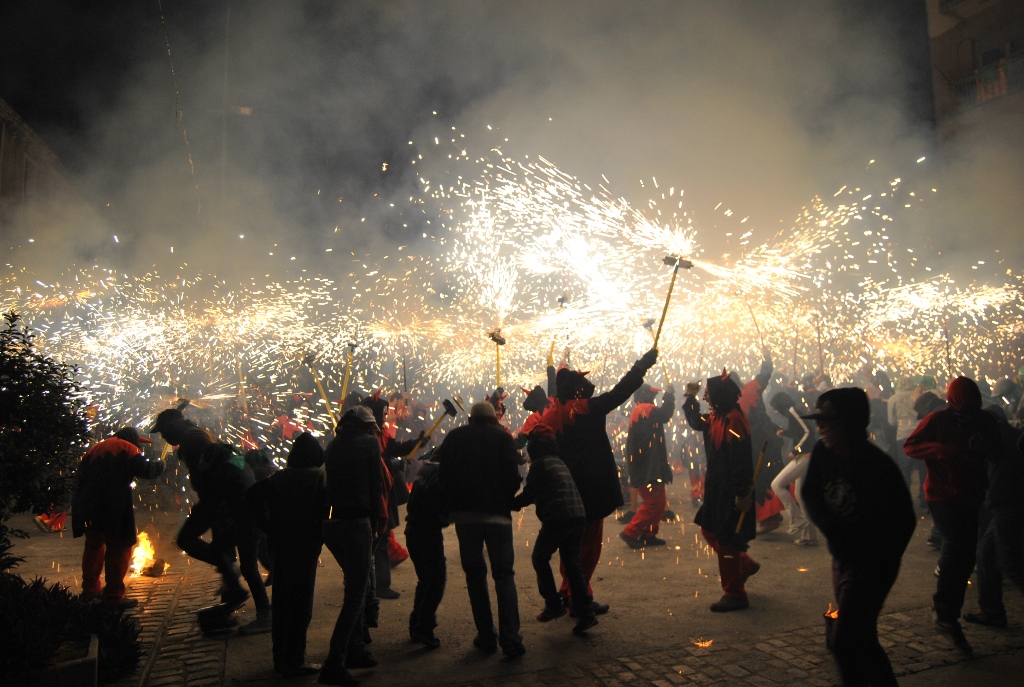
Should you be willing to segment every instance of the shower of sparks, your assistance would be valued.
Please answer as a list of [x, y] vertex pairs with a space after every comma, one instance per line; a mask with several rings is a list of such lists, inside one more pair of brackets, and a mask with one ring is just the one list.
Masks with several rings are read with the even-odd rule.
[[[58, 283], [45, 284], [23, 269], [0, 278], [0, 308], [21, 313], [45, 350], [79, 367], [83, 394], [101, 423], [141, 425], [182, 397], [190, 399], [192, 412], [220, 425], [222, 436], [243, 446], [274, 445], [271, 433], [284, 424], [325, 434], [331, 427], [329, 413], [302, 358], [312, 352], [332, 406], [339, 404], [349, 345], [356, 344], [350, 388], [359, 391], [407, 389], [424, 402], [417, 412], [433, 414], [432, 400], [459, 394], [479, 400], [494, 382], [495, 350], [487, 333], [499, 328], [508, 341], [501, 351], [503, 380], [507, 389], [544, 384], [544, 362], [549, 350], [568, 351], [570, 365], [589, 370], [598, 387], [610, 385], [652, 342], [645, 323], [660, 315], [671, 272], [661, 260], [668, 255], [690, 260], [694, 268], [679, 274], [660, 344], [662, 373], [675, 381], [701, 378], [725, 366], [746, 373], [759, 365], [761, 340], [775, 352], [777, 373], [793, 377], [828, 374], [834, 382], [856, 382], [866, 366], [882, 370], [891, 376], [970, 373], [994, 380], [1019, 362], [1023, 309], [1021, 275], [990, 273], [987, 281], [964, 283], [930, 272], [922, 257], [891, 239], [906, 213], [916, 213], [924, 200], [898, 178], [876, 189], [842, 188], [827, 201], [814, 197], [788, 229], [768, 233], [720, 208], [704, 219], [684, 203], [682, 191], [651, 183], [655, 195], [639, 208], [611, 190], [606, 178], [593, 186], [538, 156], [515, 159], [496, 147], [473, 157], [466, 138], [452, 134], [445, 169], [432, 179], [420, 154], [419, 195], [410, 196], [408, 211], [425, 218], [424, 240], [385, 256], [352, 253], [346, 268], [335, 275], [229, 285], [214, 276], [195, 273], [130, 275], [97, 267], [67, 271]], [[732, 222], [728, 253], [712, 258], [701, 244], [703, 228], [718, 220]], [[673, 424], [671, 439], [694, 452], [698, 444], [692, 433]], [[523, 420], [518, 397], [507, 403], [513, 428]], [[611, 432], [616, 443], [624, 439], [622, 427]]]

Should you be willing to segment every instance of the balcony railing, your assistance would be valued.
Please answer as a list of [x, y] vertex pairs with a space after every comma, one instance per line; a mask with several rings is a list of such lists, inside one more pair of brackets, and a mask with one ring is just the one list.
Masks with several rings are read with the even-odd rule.
[[1024, 56], [1018, 56], [983, 68], [974, 75], [950, 83], [954, 96], [957, 111], [964, 111], [1010, 94], [1024, 90]]

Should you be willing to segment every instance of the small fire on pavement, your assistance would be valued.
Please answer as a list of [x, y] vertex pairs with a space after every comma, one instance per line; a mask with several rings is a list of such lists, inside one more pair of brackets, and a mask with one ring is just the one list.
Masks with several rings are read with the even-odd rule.
[[134, 549], [129, 569], [131, 576], [136, 577], [140, 575], [151, 577], [159, 577], [170, 565], [163, 560], [155, 557], [155, 550], [146, 532], [139, 532], [138, 541]]

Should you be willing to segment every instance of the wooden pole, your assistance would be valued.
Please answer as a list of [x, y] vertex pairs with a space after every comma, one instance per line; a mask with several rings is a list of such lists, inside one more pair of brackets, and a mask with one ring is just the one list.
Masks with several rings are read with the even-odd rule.
[[653, 349], [657, 350], [664, 322], [666, 318], [674, 287], [681, 261], [677, 260], [674, 267], [662, 314], [654, 340]]

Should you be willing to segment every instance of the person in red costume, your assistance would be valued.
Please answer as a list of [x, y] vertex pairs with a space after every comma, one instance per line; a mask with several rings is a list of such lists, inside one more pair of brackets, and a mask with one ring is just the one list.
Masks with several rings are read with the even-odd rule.
[[526, 446], [530, 431], [538, 424], [543, 413], [552, 403], [556, 395], [556, 371], [554, 365], [550, 364], [547, 367], [547, 392], [538, 384], [531, 390], [521, 388], [526, 397], [522, 403], [522, 407], [531, 413], [525, 421], [516, 438], [516, 446], [521, 449]]
[[[569, 469], [584, 504], [586, 520], [581, 558], [591, 597], [593, 592], [590, 582], [599, 560], [602, 546], [604, 519], [624, 504], [617, 468], [606, 428], [606, 416], [626, 401], [643, 383], [644, 374], [656, 363], [658, 352], [654, 348], [643, 355], [610, 391], [594, 396], [595, 386], [586, 377], [587, 373], [564, 367], [556, 373], [556, 399], [543, 413], [540, 421], [556, 432], [560, 456]], [[568, 583], [563, 570], [560, 592], [572, 601]], [[594, 612], [599, 615], [608, 612], [608, 605], [594, 601]]]
[[963, 653], [971, 655], [974, 651], [963, 633], [959, 620], [969, 579], [975, 567], [979, 522], [979, 509], [985, 498], [988, 485], [988, 462], [998, 462], [1001, 456], [1001, 435], [996, 419], [982, 411], [982, 397], [977, 385], [971, 378], [959, 377], [950, 382], [947, 392], [948, 407], [928, 414], [903, 444], [907, 457], [925, 461], [927, 472], [924, 490], [933, 521], [943, 538], [937, 586], [933, 599], [933, 623], [936, 631], [946, 637]]
[[704, 503], [695, 516], [694, 522], [700, 526], [702, 534], [718, 557], [723, 597], [709, 607], [714, 612], [725, 612], [749, 608], [745, 585], [746, 580], [760, 569], [760, 565], [747, 555], [748, 543], [755, 538], [755, 517], [745, 517], [738, 533], [737, 526], [741, 514], [752, 507], [753, 465], [749, 424], [738, 404], [740, 389], [724, 370], [722, 376], [709, 378], [704, 398], [712, 411], [707, 415], [702, 414], [696, 396], [699, 385], [688, 385], [683, 411], [691, 428], [703, 433], [707, 458]]
[[668, 461], [668, 453], [665, 440], [664, 427], [673, 416], [675, 400], [674, 389], [670, 384], [665, 393], [660, 407], [653, 404], [659, 390], [645, 383], [634, 395], [634, 404], [630, 418], [626, 449], [626, 457], [631, 487], [638, 490], [642, 504], [620, 535], [630, 548], [664, 545], [666, 541], [657, 537], [661, 521], [667, 507], [666, 484], [672, 483], [673, 473]]

